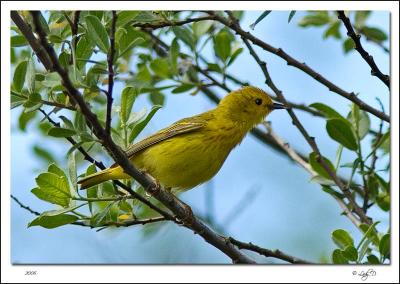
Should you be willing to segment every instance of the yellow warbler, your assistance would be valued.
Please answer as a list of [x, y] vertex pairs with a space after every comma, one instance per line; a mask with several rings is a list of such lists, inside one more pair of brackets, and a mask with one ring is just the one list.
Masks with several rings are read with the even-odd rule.
[[[125, 152], [134, 166], [155, 178], [164, 188], [176, 190], [188, 190], [212, 178], [220, 169], [231, 150], [240, 143], [247, 133], [256, 125], [261, 122], [272, 110], [285, 108], [283, 104], [274, 103], [265, 91], [254, 87], [247, 86], [230, 93], [222, 99], [216, 108], [198, 115], [183, 119], [129, 147]], [[86, 177], [78, 181], [83, 189], [93, 186], [108, 180], [126, 179], [130, 178], [119, 165], [115, 164], [109, 168]]]

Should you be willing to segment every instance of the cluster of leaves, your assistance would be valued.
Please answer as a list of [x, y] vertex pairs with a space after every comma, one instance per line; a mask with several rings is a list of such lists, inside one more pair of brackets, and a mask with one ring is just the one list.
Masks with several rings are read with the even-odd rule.
[[338, 229], [332, 232], [332, 239], [338, 248], [333, 251], [331, 257], [334, 264], [379, 264], [384, 263], [386, 259], [390, 259], [390, 233], [383, 234], [379, 235], [375, 227], [380, 222], [377, 222], [369, 226], [362, 224], [361, 229], [364, 233], [364, 235], [356, 247], [354, 241], [350, 234], [346, 230]]
[[[343, 49], [346, 54], [355, 49], [355, 42], [350, 38], [346, 36], [346, 32], [342, 35], [343, 30], [341, 30], [342, 25], [341, 21], [337, 18], [337, 14], [335, 12], [323, 11], [310, 11], [297, 23], [301, 27], [326, 27], [323, 36], [324, 39], [331, 37], [339, 40], [343, 40]], [[354, 22], [352, 19], [352, 23], [357, 33], [363, 35], [366, 39], [375, 43], [381, 46], [388, 38], [387, 34], [379, 28], [367, 25], [367, 20], [371, 14], [371, 11], [355, 11], [354, 13], [350, 13], [350, 17], [354, 15]], [[349, 15], [349, 12], [345, 13]]]

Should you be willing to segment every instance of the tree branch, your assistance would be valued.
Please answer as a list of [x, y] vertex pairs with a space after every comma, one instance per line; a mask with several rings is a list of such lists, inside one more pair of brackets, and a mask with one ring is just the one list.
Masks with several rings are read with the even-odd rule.
[[[317, 161], [325, 170], [331, 178], [340, 189], [349, 201], [352, 207], [356, 214], [360, 217], [361, 221], [367, 224], [371, 224], [371, 219], [367, 217], [364, 211], [358, 205], [355, 201], [348, 188], [344, 185], [342, 181], [323, 159], [319, 149], [315, 141], [315, 138], [310, 136], [301, 123], [298, 119], [293, 110], [289, 108], [287, 111], [291, 118], [292, 118], [292, 122], [298, 129], [317, 156]], [[286, 100], [281, 91], [276, 87], [271, 78], [268, 71], [266, 63], [260, 60], [260, 59], [250, 44], [248, 40], [245, 36], [241, 36], [244, 42], [248, 48], [251, 54], [257, 63], [260, 67], [266, 79], [265, 82], [274, 92], [279, 99], [286, 105]], [[228, 14], [231, 20], [230, 27], [235, 30], [241, 30], [241, 29], [237, 20], [229, 10]]]
[[371, 75], [378, 77], [390, 90], [390, 76], [383, 74], [378, 67], [375, 62], [373, 56], [368, 53], [363, 47], [360, 40], [361, 36], [360, 34], [356, 34], [352, 26], [349, 18], [345, 15], [344, 11], [337, 11], [338, 17], [343, 23], [345, 26], [347, 30], [347, 35], [353, 40], [355, 44], [355, 48], [361, 56], [368, 64], [371, 68]]
[[281, 48], [276, 48], [261, 40], [250, 33], [245, 31], [235, 22], [227, 19], [219, 15], [212, 11], [205, 11], [209, 14], [213, 16], [213, 18], [231, 29], [243, 38], [248, 40], [265, 50], [278, 56], [285, 60], [287, 64], [295, 67], [301, 70], [313, 78], [317, 81], [326, 86], [330, 91], [334, 92], [358, 105], [362, 109], [376, 116], [381, 119], [385, 120], [386, 122], [390, 123], [390, 117], [386, 114], [374, 108], [366, 103], [360, 99], [352, 91], [351, 93], [347, 92], [324, 77], [305, 64], [300, 62], [288, 54]]
[[51, 62], [47, 54], [34, 35], [31, 30], [30, 26], [27, 24], [25, 22], [21, 17], [17, 11], [11, 11], [11, 18], [28, 42], [34, 52], [46, 69], [50, 71], [53, 71], [53, 67]]
[[106, 125], [105, 130], [108, 136], [109, 134], [110, 136], [111, 121], [112, 117], [111, 116], [113, 98], [114, 74], [113, 63], [114, 65], [115, 45], [115, 29], [116, 25], [117, 17], [116, 11], [112, 11], [112, 20], [110, 34], [109, 33], [110, 41], [110, 47], [109, 52], [107, 56], [108, 68], [108, 83], [107, 102]]
[[272, 250], [260, 247], [251, 243], [245, 243], [237, 240], [231, 237], [230, 237], [226, 240], [239, 248], [240, 249], [250, 250], [266, 257], [271, 257], [283, 260], [293, 264], [315, 264], [315, 263], [308, 261], [292, 256], [289, 255], [279, 250]]
[[177, 26], [181, 26], [190, 23], [208, 20], [212, 20], [214, 18], [211, 16], [203, 16], [203, 17], [184, 19], [186, 20], [176, 21], [169, 21], [154, 23], [135, 23], [131, 26], [136, 27], [150, 29], [154, 30], [165, 27]]
[[175, 213], [177, 217], [185, 223], [185, 226], [201, 236], [204, 240], [208, 242], [231, 258], [234, 263], [255, 263], [254, 261], [241, 252], [234, 246], [230, 243], [226, 243], [224, 238], [218, 235], [192, 214], [190, 207], [180, 201], [173, 195], [165, 190], [162, 190], [158, 184], [148, 175], [141, 172], [132, 165], [124, 152], [115, 144], [110, 136], [102, 127], [95, 114], [88, 107], [79, 91], [73, 85], [67, 73], [58, 61], [57, 55], [52, 47], [48, 42], [46, 38], [46, 34], [42, 28], [39, 19], [39, 11], [31, 11], [36, 31], [40, 38], [40, 43], [48, 53], [55, 70], [61, 78], [62, 84], [65, 88], [69, 97], [79, 105], [82, 113], [85, 117], [87, 122], [91, 125], [94, 133], [102, 142], [103, 146], [109, 151], [115, 162], [121, 166], [123, 170], [141, 184], [145, 190], [147, 192], [157, 199], [173, 212]]

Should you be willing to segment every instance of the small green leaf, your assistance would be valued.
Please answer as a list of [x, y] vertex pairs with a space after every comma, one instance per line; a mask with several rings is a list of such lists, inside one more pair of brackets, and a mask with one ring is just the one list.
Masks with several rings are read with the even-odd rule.
[[178, 59], [180, 51], [180, 47], [177, 39], [175, 37], [171, 44], [170, 51], [170, 56], [171, 68], [174, 74], [176, 74], [177, 73]]
[[11, 92], [11, 109], [12, 109], [19, 106], [23, 104], [27, 101], [28, 98], [12, 91]]
[[341, 144], [345, 147], [349, 149], [354, 151], [357, 150], [358, 145], [357, 144], [357, 140], [353, 131], [351, 127], [347, 121], [343, 119], [336, 118], [332, 118], [327, 120], [326, 127], [328, 133], [331, 138]]
[[348, 263], [347, 259], [343, 256], [342, 251], [339, 249], [335, 249], [332, 254], [332, 262], [335, 264], [348, 264]]
[[91, 56], [93, 52], [93, 48], [94, 46], [91, 40], [89, 40], [89, 36], [86, 34], [82, 34], [84, 35], [81, 35], [77, 44], [76, 51], [77, 64], [77, 68], [81, 70], [86, 64], [85, 60], [88, 60]]
[[33, 153], [34, 151], [35, 155], [41, 158], [46, 162], [54, 162], [55, 160], [55, 159], [51, 153], [45, 148], [38, 145], [35, 145], [33, 148]]
[[214, 49], [216, 56], [222, 60], [224, 62], [227, 60], [231, 53], [231, 38], [227, 31], [223, 30], [222, 30], [215, 36], [214, 41]]
[[128, 86], [123, 89], [121, 96], [121, 106], [120, 119], [123, 125], [126, 125], [126, 123], [131, 113], [134, 102], [137, 96], [137, 90], [132, 86]]
[[[317, 173], [324, 178], [328, 179], [332, 179], [328, 172], [325, 169], [318, 161], [317, 159], [317, 155], [315, 152], [311, 152], [309, 156], [309, 162], [313, 170]], [[322, 158], [331, 170], [334, 174], [335, 173], [335, 169], [333, 164], [330, 161], [330, 160], [324, 157], [322, 157]]]
[[360, 31], [360, 33], [364, 34], [367, 38], [373, 41], [378, 42], [382, 42], [388, 39], [388, 37], [385, 32], [378, 28], [374, 27], [368, 27], [364, 26]]
[[350, 261], [357, 261], [358, 257], [358, 253], [356, 248], [353, 246], [348, 246], [342, 251], [342, 255], [347, 259]]
[[157, 91], [155, 91], [150, 93], [150, 99], [154, 106], [155, 105], [164, 105], [165, 99], [165, 95]]
[[25, 82], [26, 74], [28, 63], [28, 61], [23, 61], [19, 63], [15, 69], [13, 79], [13, 86], [16, 92], [21, 92]]
[[28, 92], [32, 94], [35, 90], [35, 79], [36, 75], [35, 66], [33, 60], [33, 58], [31, 57], [28, 62], [26, 73], [26, 83], [28, 91]]
[[28, 45], [28, 43], [25, 37], [21, 35], [16, 35], [11, 37], [11, 47], [20, 47]]
[[352, 238], [348, 232], [342, 229], [338, 229], [332, 232], [332, 239], [337, 246], [342, 249], [344, 249], [348, 246], [354, 246], [354, 242]]
[[74, 215], [64, 214], [60, 214], [62, 215], [50, 216], [40, 216], [35, 219], [28, 224], [28, 227], [36, 226], [40, 226], [49, 229], [55, 228], [61, 226], [75, 222], [78, 218], [78, 217]]
[[235, 50], [231, 56], [227, 64], [227, 66], [230, 66], [239, 55], [243, 52], [243, 48], [239, 48]]
[[91, 220], [91, 224], [95, 227], [99, 226], [110, 212], [111, 209], [114, 204], [114, 202], [110, 202], [104, 210], [103, 210], [99, 213], [94, 216], [93, 220]]
[[194, 35], [197, 39], [199, 38], [208, 31], [213, 24], [213, 21], [209, 20], [204, 21], [194, 22], [192, 26], [193, 31]]
[[86, 24], [88, 33], [87, 34], [90, 39], [97, 45], [102, 52], [107, 54], [109, 47], [109, 40], [107, 32], [104, 26], [101, 22], [97, 17], [92, 15], [89, 15], [85, 17], [85, 19]]
[[48, 135], [50, 136], [57, 137], [70, 137], [76, 134], [76, 131], [72, 129], [65, 128], [59, 127], [53, 127], [48, 131]]
[[379, 251], [383, 259], [388, 258], [389, 258], [390, 250], [390, 234], [388, 233], [389, 234], [385, 234], [381, 239], [379, 243]]
[[315, 109], [320, 111], [326, 118], [343, 118], [344, 120], [344, 117], [328, 105], [321, 103], [314, 103], [309, 105], [311, 106], [309, 107], [315, 108]]
[[269, 12], [270, 13], [272, 12], [269, 10], [265, 11], [256, 19], [256, 21], [249, 26], [253, 31], [255, 27], [255, 26], [267, 16], [268, 16]]
[[118, 27], [122, 27], [128, 23], [131, 22], [133, 22], [135, 18], [140, 12], [141, 11], [130, 11], [126, 10], [128, 11], [121, 11], [117, 12], [117, 19], [116, 26]]
[[350, 122], [354, 127], [355, 130], [358, 129], [358, 137], [359, 135], [361, 141], [366, 135], [367, 135], [370, 129], [370, 119], [368, 115], [365, 111], [360, 110], [360, 109], [357, 105], [353, 104], [352, 106], [352, 110], [347, 117]]
[[319, 13], [308, 15], [302, 18], [298, 23], [298, 25], [302, 27], [315, 26], [322, 26], [329, 23], [330, 19], [328, 13], [325, 13], [321, 12]]
[[377, 264], [381, 264], [378, 258], [379, 257], [377, 257], [374, 255], [371, 254], [367, 256], [368, 264], [373, 264], [373, 265]]
[[370, 16], [371, 12], [372, 11], [356, 11], [355, 14], [355, 27], [357, 27], [357, 29], [361, 29], [364, 26], [367, 19]]
[[70, 180], [71, 181], [72, 187], [74, 190], [72, 190], [71, 195], [75, 195], [77, 192], [78, 187], [77, 182], [77, 174], [76, 163], [75, 152], [72, 152], [68, 157], [68, 168]]
[[347, 38], [343, 43], [343, 45], [344, 53], [348, 53], [350, 51], [355, 49], [355, 45], [354, 41], [350, 38]]
[[64, 207], [69, 206], [71, 196], [70, 195], [70, 190], [66, 178], [57, 175], [53, 173], [42, 173], [36, 178], [36, 182], [39, 187], [32, 189], [32, 193], [36, 195], [38, 198], [48, 202], [60, 205]]
[[194, 50], [195, 45], [194, 36], [192, 32], [188, 29], [180, 26], [173, 26], [172, 29], [177, 38], [181, 40], [193, 50]]
[[290, 22], [296, 13], [296, 11], [292, 10], [294, 11], [290, 11], [290, 13], [288, 17], [288, 23], [290, 23]]
[[380, 193], [376, 198], [376, 202], [381, 209], [386, 212], [388, 212], [390, 209], [390, 195], [386, 193]]
[[171, 92], [174, 94], [182, 93], [190, 90], [194, 88], [196, 86], [192, 84], [183, 84], [173, 89]]
[[378, 221], [371, 225], [364, 224], [360, 224], [360, 228], [363, 233], [364, 233], [363, 238], [360, 242], [360, 244], [356, 247], [359, 248], [364, 240], [367, 240], [377, 246], [379, 245], [379, 240], [377, 232], [376, 228], [375, 230], [376, 225], [380, 223], [379, 221]]
[[162, 78], [168, 78], [170, 74], [170, 67], [168, 62], [166, 58], [157, 58], [150, 63], [150, 67], [155, 74]]
[[340, 21], [337, 21], [330, 25], [330, 26], [324, 33], [323, 37], [324, 39], [329, 37], [333, 37], [337, 39], [340, 39], [341, 37], [340, 28], [341, 24]]
[[147, 114], [148, 115], [136, 123], [129, 137], [129, 142], [132, 142], [141, 132], [149, 122], [157, 111], [162, 107], [158, 105], [154, 105], [156, 106], [153, 106], [149, 113]]

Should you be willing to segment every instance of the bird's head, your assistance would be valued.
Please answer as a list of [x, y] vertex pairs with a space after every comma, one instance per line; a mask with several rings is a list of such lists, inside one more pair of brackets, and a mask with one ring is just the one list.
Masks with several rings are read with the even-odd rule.
[[240, 89], [233, 91], [222, 99], [218, 107], [224, 113], [231, 119], [238, 122], [244, 122], [251, 127], [262, 122], [269, 113], [276, 109], [285, 109], [286, 107], [282, 104], [274, 103], [268, 94], [264, 91], [258, 88], [251, 86], [245, 86]]

